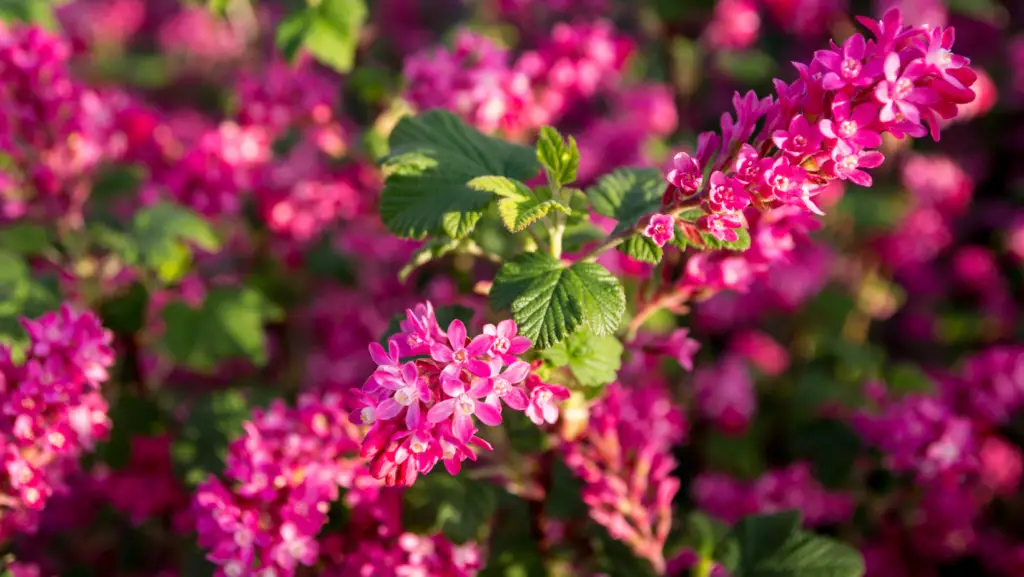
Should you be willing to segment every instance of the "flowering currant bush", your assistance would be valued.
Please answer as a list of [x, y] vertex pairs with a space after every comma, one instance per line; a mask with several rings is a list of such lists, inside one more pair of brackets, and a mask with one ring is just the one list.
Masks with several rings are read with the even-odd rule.
[[1024, 573], [1024, 491], [1024, 206], [1021, 202], [1024, 15], [1013, 3], [900, 0], [852, 4], [843, 1], [369, 0], [26, 0], [0, 6], [0, 575], [15, 577], [377, 577], [617, 576], [626, 577], [1018, 577]]

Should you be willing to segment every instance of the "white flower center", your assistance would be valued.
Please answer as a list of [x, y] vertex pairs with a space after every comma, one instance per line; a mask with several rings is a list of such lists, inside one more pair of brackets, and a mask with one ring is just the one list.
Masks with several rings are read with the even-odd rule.
[[541, 390], [537, 395], [537, 400], [538, 404], [546, 404], [550, 402], [552, 398], [552, 393], [547, 390]]
[[840, 135], [846, 138], [849, 138], [856, 134], [858, 127], [857, 123], [852, 120], [846, 120], [840, 123], [839, 128]]
[[896, 82], [893, 98], [896, 100], [903, 100], [911, 93], [914, 87], [913, 83], [909, 80], [905, 78], [902, 78]]
[[848, 78], [853, 78], [859, 75], [862, 69], [862, 64], [857, 59], [851, 58], [847, 58], [842, 61], [841, 68], [844, 77]]
[[460, 348], [454, 352], [452, 356], [454, 361], [460, 363], [465, 363], [468, 359], [468, 352], [464, 349]]
[[395, 401], [404, 406], [408, 406], [411, 405], [415, 398], [415, 388], [410, 386], [411, 387], [404, 387], [397, 390], [394, 396]]
[[456, 401], [455, 406], [455, 410], [460, 414], [465, 416], [472, 415], [475, 409], [475, 404], [474, 400], [466, 395], [461, 395]]
[[505, 354], [510, 349], [511, 345], [510, 341], [508, 338], [501, 336], [495, 338], [492, 345], [492, 350], [499, 354]]
[[[494, 386], [493, 391], [496, 395], [500, 397], [504, 396], [508, 392], [510, 388], [510, 384], [508, 380], [504, 378], [499, 376], [494, 378]], [[656, 227], [659, 233], [664, 231], [663, 227]]]
[[372, 407], [364, 407], [360, 412], [360, 418], [362, 423], [368, 425], [372, 424], [376, 420], [375, 409]]

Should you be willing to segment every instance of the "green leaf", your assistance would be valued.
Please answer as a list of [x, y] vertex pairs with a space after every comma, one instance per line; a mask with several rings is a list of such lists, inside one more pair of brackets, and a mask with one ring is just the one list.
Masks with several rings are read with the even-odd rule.
[[520, 232], [552, 210], [556, 210], [568, 215], [572, 214], [570, 208], [550, 198], [550, 193], [544, 194], [542, 190], [533, 190], [523, 183], [517, 180], [499, 176], [481, 176], [470, 181], [467, 186], [472, 189], [492, 192], [500, 197], [498, 204], [498, 214], [506, 228], [511, 232]]
[[27, 223], [17, 222], [4, 225], [0, 230], [0, 250], [26, 255], [37, 255], [46, 250], [51, 244], [48, 230], [43, 226]]
[[742, 519], [731, 531], [731, 535], [736, 538], [740, 548], [739, 571], [748, 570], [753, 567], [762, 559], [767, 558], [782, 548], [787, 541], [799, 531], [801, 523], [801, 513], [795, 509], [772, 514], [748, 516]]
[[143, 265], [157, 272], [158, 277], [166, 283], [171, 283], [181, 278], [188, 269], [191, 262], [191, 244], [207, 251], [217, 251], [220, 247], [220, 243], [210, 223], [195, 213], [183, 207], [168, 203], [162, 202], [143, 209], [136, 214], [133, 223], [133, 230], [140, 259]]
[[466, 183], [480, 176], [495, 175], [525, 181], [535, 175], [539, 167], [532, 150], [484, 135], [465, 124], [452, 113], [441, 110], [432, 110], [418, 116], [402, 118], [392, 132], [389, 142], [391, 153], [384, 161], [385, 186], [381, 195], [380, 212], [383, 222], [396, 235], [407, 238], [421, 238], [442, 230], [455, 239], [469, 234], [494, 196], [489, 191], [470, 188]]
[[586, 191], [595, 210], [602, 215], [616, 219], [618, 223], [612, 233], [614, 235], [633, 228], [643, 216], [655, 213], [660, 209], [662, 196], [666, 186], [663, 175], [657, 169], [637, 168], [623, 168], [601, 177], [596, 184]]
[[738, 565], [733, 574], [737, 577], [861, 577], [865, 570], [863, 559], [855, 549], [837, 541], [810, 533], [799, 529], [799, 515], [796, 511], [745, 518], [734, 528], [732, 534], [739, 545], [740, 553]]
[[229, 0], [208, 0], [207, 3], [208, 9], [215, 14], [220, 15], [224, 13], [229, 3]]
[[305, 32], [303, 45], [316, 59], [342, 73], [349, 72], [353, 67], [361, 29], [367, 17], [368, 11], [364, 0], [321, 0], [318, 6], [312, 7], [309, 26]]
[[238, 288], [217, 287], [210, 291], [200, 308], [196, 309], [183, 302], [173, 302], [166, 306], [162, 313], [166, 328], [164, 344], [177, 362], [190, 369], [202, 372], [212, 371], [221, 362], [229, 359], [246, 358], [259, 367], [267, 363], [267, 347], [264, 324], [278, 316], [280, 312], [260, 293], [248, 287]]
[[498, 489], [489, 483], [473, 480], [464, 476], [452, 477], [442, 470], [421, 478], [405, 492], [404, 520], [408, 526], [423, 531], [441, 531], [454, 542], [460, 544], [478, 538], [484, 526], [489, 522], [497, 507]]
[[654, 264], [659, 263], [663, 255], [663, 249], [655, 244], [653, 240], [641, 234], [637, 233], [630, 236], [619, 246], [618, 250], [637, 261]]
[[13, 253], [5, 252], [0, 252], [0, 316], [9, 316], [21, 313], [23, 304], [29, 297], [31, 285], [30, 271], [25, 261]]
[[275, 31], [275, 44], [287, 61], [292, 62], [302, 47], [306, 34], [311, 25], [311, 13], [305, 9], [288, 15], [278, 25]]
[[723, 241], [706, 232], [701, 232], [700, 235], [703, 241], [705, 248], [712, 250], [719, 250], [746, 251], [751, 245], [751, 238], [749, 232], [746, 228], [735, 229], [739, 239], [735, 241]]
[[546, 170], [550, 180], [554, 185], [564, 186], [576, 180], [580, 159], [580, 154], [575, 140], [571, 135], [566, 142], [557, 130], [549, 126], [543, 126], [540, 131], [536, 147], [537, 159]]
[[398, 273], [399, 282], [405, 283], [409, 276], [418, 268], [432, 261], [437, 260], [453, 252], [461, 245], [459, 240], [443, 237], [433, 239], [429, 239], [411, 255], [409, 260]]
[[546, 349], [560, 342], [581, 327], [586, 326], [596, 335], [611, 335], [618, 327], [625, 309], [625, 293], [618, 280], [602, 266], [595, 263], [577, 263], [565, 268], [560, 261], [544, 253], [526, 253], [506, 262], [498, 272], [490, 293], [492, 306], [496, 309], [509, 309], [522, 334], [533, 340], [536, 349]]
[[587, 387], [600, 387], [614, 381], [621, 366], [621, 358], [624, 350], [620, 341], [615, 336], [597, 336], [585, 330], [579, 330], [558, 344], [544, 351], [540, 355], [556, 366], [568, 366], [580, 385]]
[[194, 486], [211, 474], [218, 473], [222, 470], [230, 441], [242, 434], [242, 423], [251, 418], [252, 407], [240, 390], [228, 389], [207, 394], [198, 398], [189, 410], [188, 415], [171, 447], [172, 462], [177, 473], [189, 486]]

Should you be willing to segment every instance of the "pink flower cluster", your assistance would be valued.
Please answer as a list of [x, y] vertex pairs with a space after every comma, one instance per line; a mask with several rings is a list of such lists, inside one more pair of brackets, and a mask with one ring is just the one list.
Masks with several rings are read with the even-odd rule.
[[0, 153], [7, 158], [0, 170], [0, 216], [9, 219], [28, 215], [40, 218], [69, 216], [75, 221], [80, 220], [82, 207], [89, 194], [88, 178], [106, 154], [110, 114], [99, 97], [72, 78], [68, 65], [72, 49], [65, 40], [37, 27], [0, 24], [0, 128]]
[[604, 397], [590, 409], [589, 423], [580, 438], [564, 440], [562, 447], [567, 466], [584, 482], [583, 499], [589, 508], [592, 519], [607, 528], [612, 537], [625, 543], [639, 556], [649, 560], [659, 573], [665, 569], [663, 550], [672, 522], [672, 501], [680, 487], [679, 479], [672, 474], [677, 465], [670, 452], [671, 447], [683, 441], [688, 433], [683, 413], [674, 406], [663, 385], [659, 383], [646, 383], [634, 388], [615, 383], [609, 386]]
[[0, 347], [0, 457], [3, 467], [0, 471], [0, 541], [18, 532], [34, 533], [39, 521], [39, 515], [52, 495], [66, 490], [62, 479], [78, 469], [78, 459], [109, 433], [108, 405], [98, 389], [109, 377], [107, 369], [114, 363], [111, 333], [102, 327], [98, 318], [90, 312], [79, 312], [65, 303], [58, 312], [47, 313], [37, 319], [21, 321], [29, 337], [24, 363], [16, 363], [9, 347]]
[[311, 566], [318, 560], [319, 544], [316, 537], [326, 522], [329, 505], [339, 498], [339, 487], [351, 487], [358, 482], [374, 484], [357, 458], [359, 429], [348, 422], [340, 393], [321, 396], [303, 395], [293, 410], [277, 399], [267, 410], [255, 410], [253, 420], [243, 425], [244, 435], [229, 445], [223, 480], [213, 476], [199, 485], [194, 496], [193, 508], [200, 545], [209, 550], [207, 558], [218, 566], [217, 577], [237, 577], [256, 574], [293, 575], [299, 565]]
[[880, 414], [859, 413], [854, 419], [855, 428], [868, 443], [877, 447], [884, 453], [887, 467], [895, 471], [913, 473], [924, 481], [941, 476], [954, 478], [975, 468], [978, 440], [970, 420], [957, 414], [940, 400], [929, 396], [914, 395], [908, 396], [886, 406]]
[[325, 567], [322, 574], [326, 577], [347, 577], [355, 575], [389, 575], [473, 577], [483, 565], [483, 556], [479, 546], [472, 541], [458, 546], [442, 535], [418, 535], [404, 530], [402, 519], [402, 489], [371, 486], [354, 488], [345, 498], [353, 510], [344, 534], [326, 534], [321, 538]]
[[419, 109], [446, 108], [458, 114], [483, 132], [492, 132], [500, 128], [513, 136], [553, 123], [580, 99], [590, 98], [601, 88], [616, 79], [632, 49], [630, 42], [616, 35], [611, 23], [599, 21], [591, 23], [556, 23], [549, 39], [535, 50], [527, 51], [512, 63], [508, 51], [498, 47], [487, 37], [460, 30], [451, 49], [433, 48], [418, 52], [405, 60], [404, 74], [409, 79], [404, 96]]
[[810, 527], [847, 522], [852, 518], [856, 506], [853, 497], [843, 493], [829, 491], [819, 484], [807, 463], [797, 462], [783, 468], [770, 470], [752, 482], [739, 481], [725, 474], [710, 472], [700, 474], [694, 481], [691, 489], [694, 500], [702, 510], [730, 524], [738, 522], [745, 515], [774, 513], [794, 509], [801, 511], [804, 524]]
[[[490, 427], [502, 423], [502, 405], [525, 413], [534, 423], [552, 422], [558, 417], [554, 401], [568, 396], [565, 389], [528, 378], [532, 366], [516, 357], [531, 348], [530, 340], [517, 334], [517, 325], [511, 320], [486, 325], [481, 334], [469, 340], [463, 321], [453, 320], [445, 333], [439, 326], [432, 305], [428, 302], [407, 310], [407, 318], [400, 324], [401, 332], [389, 338], [388, 351], [375, 342], [370, 345], [370, 354], [378, 367], [356, 395], [359, 407], [352, 414], [353, 420], [372, 426], [362, 444], [361, 456], [372, 459], [371, 472], [388, 485], [411, 485], [419, 474], [428, 472], [441, 460], [452, 475], [459, 474], [463, 460], [476, 460], [475, 448], [491, 450], [491, 445], [477, 435], [476, 419]], [[421, 355], [430, 357], [403, 362], [405, 358]]]
[[[705, 214], [696, 225], [722, 241], [735, 241], [744, 222], [744, 209], [751, 206], [760, 210], [789, 205], [822, 215], [814, 200], [835, 179], [869, 187], [873, 181], [865, 170], [879, 166], [885, 158], [877, 150], [885, 132], [898, 138], [930, 135], [938, 141], [941, 120], [956, 117], [959, 105], [972, 101], [976, 94], [969, 88], [977, 78], [964, 57], [951, 53], [954, 37], [952, 28], [904, 27], [899, 11], [893, 9], [880, 21], [860, 20], [876, 37], [870, 41], [856, 33], [839, 46], [816, 52], [811, 64], [795, 64], [800, 78], [791, 84], [776, 79], [776, 96], [760, 99], [752, 92], [734, 97], [735, 116], [723, 114], [721, 134], [702, 133], [696, 155], [677, 153], [666, 179], [674, 189], [665, 195], [665, 213], [698, 194]], [[763, 127], [755, 134], [756, 125], [763, 120]], [[706, 183], [703, 178], [705, 172], [711, 173]]]

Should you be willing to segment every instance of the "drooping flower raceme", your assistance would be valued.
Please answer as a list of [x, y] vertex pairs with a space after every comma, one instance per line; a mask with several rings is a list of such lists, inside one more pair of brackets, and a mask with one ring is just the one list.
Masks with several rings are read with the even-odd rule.
[[[360, 390], [352, 394], [357, 404], [352, 417], [371, 427], [362, 443], [361, 455], [371, 460], [371, 472], [388, 485], [411, 485], [419, 474], [429, 472], [440, 460], [451, 474], [458, 474], [463, 460], [476, 460], [476, 449], [491, 450], [490, 444], [477, 436], [477, 421], [492, 427], [501, 424], [503, 407], [525, 412], [535, 422], [553, 422], [558, 416], [550, 402], [569, 396], [560, 390], [535, 381], [530, 365], [515, 356], [528, 350], [531, 341], [519, 335], [514, 320], [485, 326], [483, 333], [470, 339], [463, 321], [453, 320], [445, 332], [438, 324], [432, 305], [428, 302], [407, 311], [407, 318], [400, 323], [400, 332], [390, 338], [387, 350], [376, 342], [370, 345], [370, 354], [378, 367]], [[407, 357], [429, 355], [411, 360]]]
[[[938, 141], [941, 122], [957, 116], [959, 105], [971, 102], [976, 96], [970, 88], [977, 78], [965, 58], [951, 52], [954, 36], [951, 28], [904, 27], [898, 10], [891, 10], [880, 21], [860, 20], [875, 35], [872, 41], [857, 33], [841, 45], [817, 52], [809, 64], [795, 64], [800, 78], [791, 84], [775, 80], [776, 95], [760, 99], [752, 92], [734, 97], [735, 116], [723, 114], [720, 136], [710, 132], [701, 136], [697, 158], [678, 154], [667, 177], [669, 184], [661, 212], [674, 213], [681, 206], [693, 206], [693, 194], [698, 194], [705, 215], [698, 220], [697, 227], [724, 241], [736, 241], [738, 230], [749, 217], [747, 205], [762, 211], [788, 205], [817, 214], [823, 214], [813, 199], [837, 179], [868, 187], [873, 183], [867, 170], [879, 166], [885, 158], [876, 149], [881, 143], [880, 134], [888, 133], [898, 138], [930, 135]], [[707, 172], [711, 175], [706, 184], [700, 177]]]

